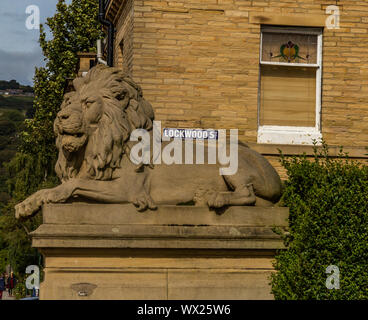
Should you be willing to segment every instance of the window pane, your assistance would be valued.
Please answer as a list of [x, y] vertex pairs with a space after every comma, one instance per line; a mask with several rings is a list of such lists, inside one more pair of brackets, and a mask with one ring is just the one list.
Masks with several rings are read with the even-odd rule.
[[260, 118], [260, 125], [294, 126], [311, 127], [315, 127], [316, 97], [316, 69], [310, 67], [306, 68], [266, 65], [261, 65]]
[[262, 51], [262, 61], [267, 62], [301, 63], [313, 64], [317, 64], [317, 36], [315, 35], [296, 34], [278, 33], [273, 33], [263, 32]]

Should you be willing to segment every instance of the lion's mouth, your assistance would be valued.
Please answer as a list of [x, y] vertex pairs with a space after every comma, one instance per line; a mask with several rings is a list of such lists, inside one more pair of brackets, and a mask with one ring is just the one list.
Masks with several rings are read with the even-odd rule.
[[77, 151], [85, 145], [87, 138], [87, 137], [84, 133], [80, 132], [70, 133], [72, 132], [67, 132], [63, 131], [62, 136], [62, 145], [63, 149], [71, 153]]
[[62, 134], [65, 136], [71, 136], [76, 138], [80, 138], [84, 136], [84, 133], [68, 133], [64, 131]]

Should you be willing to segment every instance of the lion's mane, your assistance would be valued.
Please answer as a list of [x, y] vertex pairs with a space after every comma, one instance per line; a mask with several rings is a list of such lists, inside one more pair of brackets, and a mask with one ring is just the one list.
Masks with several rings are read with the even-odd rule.
[[[55, 120], [56, 145], [59, 151], [58, 159], [55, 168], [58, 177], [63, 181], [73, 178], [78, 177], [100, 180], [110, 180], [115, 169], [120, 167], [122, 155], [127, 151], [130, 134], [134, 129], [141, 128], [151, 131], [154, 113], [151, 105], [144, 99], [141, 87], [122, 71], [116, 68], [110, 68], [102, 65], [98, 65], [90, 70], [85, 77], [74, 79], [73, 84], [75, 90], [65, 95], [62, 108], [70, 104], [82, 104], [82, 99], [91, 94], [102, 98], [102, 115], [95, 130], [89, 135], [90, 130], [88, 122], [83, 124], [87, 140], [85, 147], [78, 151], [71, 154], [64, 150], [62, 146], [62, 136], [60, 132], [58, 119]], [[81, 168], [84, 168], [82, 174], [80, 174]]]

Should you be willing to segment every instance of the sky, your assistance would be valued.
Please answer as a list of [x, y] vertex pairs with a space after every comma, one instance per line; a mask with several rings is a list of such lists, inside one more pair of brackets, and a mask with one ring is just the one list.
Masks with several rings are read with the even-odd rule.
[[26, 20], [31, 15], [26, 13], [26, 8], [31, 5], [38, 6], [40, 14], [40, 22], [44, 23], [47, 17], [53, 16], [56, 10], [56, 4], [58, 0], [0, 0], [0, 80], [10, 80], [14, 79], [25, 85], [32, 85], [35, 67], [43, 65], [43, 56], [38, 42], [39, 36], [39, 30], [35, 29], [29, 30], [26, 26]]

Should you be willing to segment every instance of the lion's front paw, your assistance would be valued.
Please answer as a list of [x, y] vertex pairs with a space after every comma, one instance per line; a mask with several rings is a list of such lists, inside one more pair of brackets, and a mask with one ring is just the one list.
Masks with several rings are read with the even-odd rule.
[[157, 207], [152, 199], [149, 194], [144, 193], [137, 197], [136, 199], [133, 203], [137, 208], [138, 211], [144, 211], [148, 208], [152, 210], [158, 209], [157, 208]]
[[43, 192], [39, 191], [32, 195], [22, 202], [15, 206], [15, 214], [17, 219], [18, 219], [22, 217], [26, 217], [31, 216], [39, 210], [44, 202], [43, 196]]
[[227, 205], [227, 201], [225, 195], [221, 193], [217, 192], [213, 192], [213, 193], [208, 194], [207, 203], [210, 208], [220, 208], [226, 205]]
[[62, 185], [52, 189], [44, 189], [37, 192], [19, 204], [15, 206], [15, 212], [16, 218], [26, 217], [31, 216], [39, 210], [43, 204], [50, 203], [58, 203], [66, 201], [70, 195], [70, 190]]

